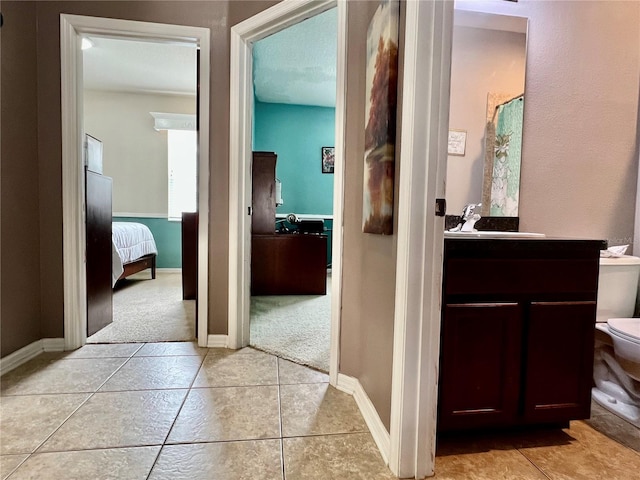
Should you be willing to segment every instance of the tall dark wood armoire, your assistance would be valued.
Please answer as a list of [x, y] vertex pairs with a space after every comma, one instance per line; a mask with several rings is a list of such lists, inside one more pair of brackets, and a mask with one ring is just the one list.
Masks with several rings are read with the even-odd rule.
[[289, 234], [275, 233], [276, 211], [276, 154], [271, 152], [254, 152], [252, 166], [252, 218], [251, 295], [281, 295], [326, 294], [327, 239], [326, 235], [293, 233]]
[[273, 234], [275, 231], [275, 220], [276, 208], [275, 189], [276, 167], [277, 155], [272, 152], [253, 152], [252, 171], [252, 235], [261, 234]]

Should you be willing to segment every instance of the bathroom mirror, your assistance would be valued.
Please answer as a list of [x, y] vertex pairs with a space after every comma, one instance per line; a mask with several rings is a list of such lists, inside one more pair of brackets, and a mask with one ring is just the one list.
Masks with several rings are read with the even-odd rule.
[[454, 26], [452, 50], [450, 111], [450, 138], [463, 139], [464, 144], [450, 145], [447, 167], [446, 196], [449, 214], [459, 215], [466, 204], [482, 202], [482, 216], [518, 216], [521, 156], [524, 105], [527, 32], [528, 22], [527, 18], [456, 9], [454, 15]]

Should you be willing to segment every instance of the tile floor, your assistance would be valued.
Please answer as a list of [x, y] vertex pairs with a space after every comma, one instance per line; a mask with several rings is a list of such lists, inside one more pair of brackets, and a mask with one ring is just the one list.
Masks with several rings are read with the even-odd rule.
[[[198, 348], [194, 343], [88, 345], [72, 353], [44, 354], [1, 378], [0, 419], [0, 479], [165, 479], [372, 480], [392, 479], [352, 398], [330, 387], [326, 375], [249, 348], [238, 351]], [[640, 467], [640, 438], [635, 435], [638, 431], [610, 422], [602, 408], [587, 422], [572, 422], [570, 429], [512, 434], [439, 438], [435, 478], [463, 480], [532, 479], [613, 479], [628, 480], [637, 478]], [[619, 437], [620, 444], [597, 431], [608, 429]]]

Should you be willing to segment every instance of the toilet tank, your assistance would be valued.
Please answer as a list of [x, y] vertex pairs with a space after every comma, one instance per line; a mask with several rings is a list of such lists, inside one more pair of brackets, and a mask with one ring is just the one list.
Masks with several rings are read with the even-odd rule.
[[600, 258], [596, 322], [605, 322], [610, 318], [625, 318], [632, 317], [634, 313], [640, 275], [640, 258], [632, 256], [624, 256], [617, 258]]

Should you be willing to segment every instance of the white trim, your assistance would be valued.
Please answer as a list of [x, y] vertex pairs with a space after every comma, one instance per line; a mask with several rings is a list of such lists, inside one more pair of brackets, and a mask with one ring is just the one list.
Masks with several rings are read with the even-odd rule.
[[181, 130], [196, 131], [196, 115], [192, 114], [165, 113], [163, 112], [149, 112], [154, 119], [154, 128], [156, 131], [165, 130]]
[[384, 460], [385, 464], [389, 464], [390, 440], [390, 435], [379, 416], [373, 404], [358, 379], [339, 373], [336, 388], [353, 396], [360, 411]]
[[123, 212], [113, 212], [111, 217], [135, 218], [153, 218], [168, 219], [168, 213], [145, 213]]
[[230, 28], [230, 141], [229, 184], [229, 322], [228, 326], [229, 348], [239, 348], [247, 345], [249, 341], [250, 218], [248, 212], [251, 202], [250, 164], [251, 158], [251, 121], [253, 96], [252, 85], [252, 44], [267, 36], [334, 7], [338, 5], [338, 44], [336, 118], [336, 163], [334, 173], [334, 214], [332, 260], [333, 271], [331, 319], [330, 382], [336, 385], [339, 362], [339, 331], [341, 308], [341, 278], [343, 191], [344, 161], [345, 98], [347, 1], [331, 0], [285, 0]]
[[340, 337], [342, 306], [342, 274], [344, 206], [345, 148], [347, 91], [346, 92], [348, 13], [348, 3], [340, 0], [337, 4], [338, 13], [337, 18], [337, 60], [335, 122], [335, 134], [334, 145], [335, 149], [333, 214], [332, 231], [332, 247], [331, 270], [332, 275], [330, 345], [330, 360], [329, 367], [330, 383], [335, 386], [338, 381], [340, 350]]
[[[294, 214], [300, 219], [316, 219], [333, 220], [333, 214], [321, 215], [323, 214], [296, 214], [298, 213]], [[276, 218], [281, 219], [285, 219], [289, 214], [280, 213], [276, 213]]]
[[88, 34], [127, 38], [151, 39], [160, 42], [196, 44], [200, 47], [200, 90], [199, 181], [198, 295], [201, 300], [198, 304], [198, 341], [200, 346], [206, 346], [208, 323], [208, 276], [209, 180], [209, 139], [210, 121], [209, 106], [210, 92], [210, 30], [206, 28], [60, 14], [62, 150], [63, 240], [64, 316], [65, 349], [69, 350], [77, 348], [86, 343], [86, 286], [85, 261], [84, 184], [82, 162], [83, 115], [82, 110], [82, 56], [80, 48], [80, 36]]
[[182, 273], [182, 268], [156, 268], [156, 272], [161, 273]]
[[211, 334], [208, 335], [208, 339], [207, 348], [228, 348], [228, 335]]
[[406, 2], [406, 16], [400, 165], [395, 308], [389, 464], [391, 471], [400, 478], [422, 478], [433, 474], [434, 468], [440, 326], [441, 283], [444, 217], [435, 217], [435, 198], [444, 197], [447, 144], [453, 2]]
[[64, 338], [44, 338], [42, 340], [43, 344], [43, 348], [45, 352], [60, 352], [65, 351], [65, 342]]
[[337, 381], [335, 385], [335, 388], [341, 391], [350, 395], [354, 395], [356, 389], [359, 382], [356, 378], [340, 373], [337, 376]]
[[35, 341], [28, 345], [0, 359], [0, 376], [1, 376], [16, 368], [41, 354], [46, 351], [64, 351], [65, 343], [65, 338], [46, 338]]

